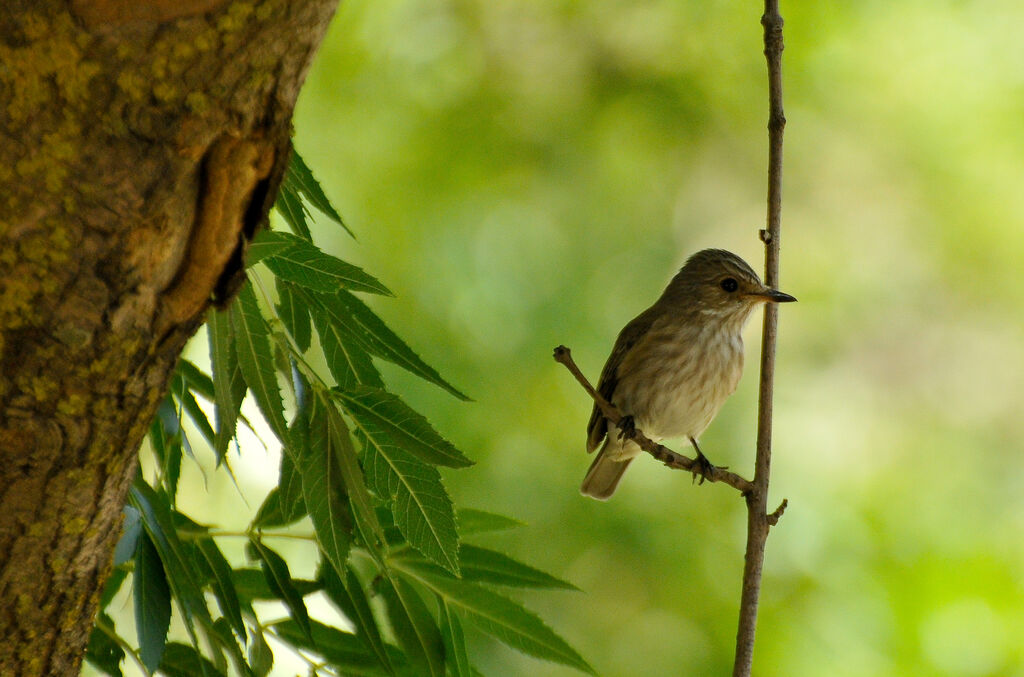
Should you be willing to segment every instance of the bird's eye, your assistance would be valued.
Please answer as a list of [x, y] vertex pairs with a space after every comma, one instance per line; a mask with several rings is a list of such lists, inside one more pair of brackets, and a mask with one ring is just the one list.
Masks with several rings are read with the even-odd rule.
[[725, 279], [721, 281], [720, 286], [723, 290], [730, 293], [736, 291], [738, 288], [738, 284], [735, 279], [730, 277]]

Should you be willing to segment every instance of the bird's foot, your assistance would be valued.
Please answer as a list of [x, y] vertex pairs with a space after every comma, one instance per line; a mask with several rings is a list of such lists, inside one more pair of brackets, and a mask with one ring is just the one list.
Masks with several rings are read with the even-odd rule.
[[635, 436], [636, 432], [635, 421], [633, 415], [628, 415], [621, 417], [617, 425], [619, 429], [618, 438], [619, 440], [626, 439], [632, 440]]
[[[715, 466], [704, 456], [702, 452], [698, 449], [696, 458], [690, 470], [693, 474], [693, 481], [697, 481], [698, 476], [700, 477], [698, 484], [703, 484], [708, 478], [713, 480], [714, 472], [719, 468]], [[721, 469], [726, 469], [728, 466], [722, 466]]]

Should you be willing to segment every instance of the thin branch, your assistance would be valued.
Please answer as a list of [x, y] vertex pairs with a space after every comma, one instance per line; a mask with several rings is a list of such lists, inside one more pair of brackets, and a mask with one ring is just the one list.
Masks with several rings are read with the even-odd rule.
[[[744, 478], [723, 468], [713, 466], [707, 472], [703, 472], [701, 465], [697, 460], [678, 453], [649, 439], [638, 429], [632, 429], [625, 434], [642, 449], [669, 468], [689, 471], [711, 482], [720, 482], [733, 487], [745, 494], [752, 489], [752, 483]], [[566, 367], [594, 400], [606, 418], [617, 426], [623, 417], [619, 410], [594, 389], [573, 360], [570, 349], [561, 345], [554, 349], [554, 359]]]
[[788, 506], [788, 499], [783, 499], [779, 506], [772, 513], [767, 516], [767, 521], [770, 527], [776, 525]]
[[[765, 544], [770, 527], [776, 523], [787, 505], [786, 500], [771, 514], [766, 513], [770, 471], [773, 388], [777, 323], [777, 306], [766, 303], [762, 338], [757, 443], [753, 487], [746, 495], [748, 511], [747, 540], [733, 677], [749, 677], [751, 672]], [[765, 0], [765, 9], [761, 21], [764, 28], [764, 52], [767, 63], [769, 90], [769, 141], [767, 227], [759, 233], [766, 249], [765, 283], [772, 288], [778, 288], [782, 184], [783, 134], [786, 121], [783, 110], [781, 60], [783, 48], [783, 21], [778, 8], [778, 0]]]

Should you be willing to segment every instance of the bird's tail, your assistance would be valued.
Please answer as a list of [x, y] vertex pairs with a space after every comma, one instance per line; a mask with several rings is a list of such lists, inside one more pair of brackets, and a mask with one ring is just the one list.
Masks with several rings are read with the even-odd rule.
[[634, 457], [632, 456], [621, 459], [613, 459], [608, 453], [608, 440], [604, 445], [591, 465], [582, 483], [580, 490], [582, 494], [600, 500], [607, 500], [614, 492], [623, 474]]

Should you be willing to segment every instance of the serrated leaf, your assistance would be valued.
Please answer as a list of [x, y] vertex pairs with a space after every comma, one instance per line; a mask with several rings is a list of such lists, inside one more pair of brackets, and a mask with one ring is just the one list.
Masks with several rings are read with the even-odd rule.
[[394, 566], [417, 579], [455, 608], [470, 622], [486, 633], [513, 648], [536, 657], [567, 665], [590, 674], [596, 674], [580, 655], [538, 617], [518, 603], [479, 585], [454, 579], [436, 565], [412, 560], [395, 560]]
[[309, 418], [308, 443], [299, 453], [298, 470], [301, 477], [302, 494], [314, 527], [321, 551], [337, 572], [344, 572], [351, 542], [352, 518], [346, 499], [345, 485], [341, 468], [332, 445], [326, 412], [318, 413], [322, 406], [315, 396], [310, 404]]
[[377, 550], [384, 542], [383, 530], [378, 520], [375, 507], [365, 482], [365, 475], [358, 462], [348, 429], [334, 401], [327, 393], [320, 391], [314, 399], [318, 416], [322, 413], [326, 420], [329, 448], [341, 471], [341, 477], [344, 483], [355, 524], [372, 555], [380, 561]]
[[164, 649], [171, 613], [169, 588], [162, 563], [155, 547], [147, 535], [143, 535], [139, 541], [134, 560], [133, 586], [136, 629], [139, 645], [139, 656], [143, 664], [152, 672], [159, 666]]
[[375, 442], [375, 447], [398, 446], [427, 463], [452, 467], [466, 467], [474, 464], [449, 442], [440, 436], [424, 417], [414, 411], [394, 394], [368, 386], [359, 386], [345, 390], [337, 389], [331, 390], [352, 418], [360, 432]]
[[220, 677], [225, 674], [209, 660], [200, 654], [194, 647], [175, 642], [167, 643], [160, 667], [160, 671], [168, 677]]
[[85, 657], [95, 668], [112, 677], [123, 677], [120, 665], [125, 657], [125, 652], [109, 633], [115, 632], [113, 619], [101, 612], [91, 633], [85, 653]]
[[199, 552], [204, 559], [212, 576], [210, 580], [212, 590], [223, 615], [242, 641], [246, 641], [246, 631], [242, 616], [242, 609], [231, 578], [231, 569], [216, 543], [211, 538], [200, 538], [195, 541]]
[[301, 196], [295, 187], [290, 185], [287, 181], [283, 182], [274, 206], [293, 232], [297, 235], [308, 240], [312, 239], [308, 223], [309, 211], [304, 204]]
[[269, 588], [287, 607], [291, 616], [308, 637], [310, 635], [310, 619], [304, 602], [293, 582], [286, 561], [274, 551], [256, 538], [251, 538], [250, 543], [250, 552], [259, 562]]
[[382, 579], [379, 588], [387, 609], [392, 628], [400, 645], [405, 651], [412, 665], [418, 669], [419, 674], [435, 677], [444, 677], [444, 648], [440, 630], [421, 597], [409, 583], [399, 576], [389, 579]]
[[497, 551], [467, 544], [463, 544], [460, 554], [463, 567], [462, 580], [517, 587], [544, 588], [578, 590], [574, 585], [540, 570], [513, 559]]
[[355, 627], [357, 636], [377, 658], [381, 665], [388, 674], [394, 674], [383, 639], [361, 583], [350, 566], [346, 567], [346, 578], [344, 583], [332, 567], [322, 562], [317, 576], [324, 583], [324, 591], [329, 599], [335, 604]]
[[367, 352], [356, 341], [349, 337], [343, 327], [333, 323], [331, 315], [318, 304], [308, 304], [329, 369], [339, 387], [347, 389], [360, 384], [383, 388], [383, 381]]
[[284, 184], [302, 194], [310, 204], [340, 225], [354, 238], [354, 234], [346, 225], [325, 194], [320, 185], [300, 155], [294, 149], [285, 175]]
[[428, 381], [441, 387], [459, 399], [468, 400], [468, 397], [440, 376], [437, 371], [428, 365], [396, 335], [365, 304], [352, 294], [344, 290], [339, 290], [331, 295], [308, 292], [308, 297], [329, 315], [330, 322], [366, 352], [391, 362]]
[[311, 324], [308, 306], [293, 290], [290, 284], [281, 278], [275, 278], [275, 285], [278, 293], [279, 301], [277, 308], [278, 314], [288, 332], [292, 337], [299, 350], [304, 353], [309, 349], [311, 342]]
[[455, 574], [459, 575], [459, 542], [452, 503], [441, 481], [440, 475], [436, 469], [408, 453], [389, 441], [386, 435], [365, 435], [363, 462], [367, 480], [375, 492], [391, 504], [395, 523], [411, 546], [433, 561]]
[[246, 252], [246, 266], [250, 267], [261, 261], [284, 251], [291, 247], [296, 241], [301, 239], [286, 233], [264, 229], [257, 233], [248, 246]]
[[219, 465], [223, 458], [231, 441], [234, 437], [241, 404], [247, 388], [239, 366], [229, 312], [210, 311], [207, 317], [207, 324], [217, 426], [214, 447]]
[[459, 533], [463, 536], [474, 534], [512, 529], [525, 526], [523, 522], [503, 515], [470, 508], [462, 508], [457, 511], [457, 520]]
[[251, 285], [245, 285], [231, 307], [231, 320], [239, 366], [261, 412], [285, 448], [288, 443], [288, 432], [269, 339], [269, 329], [260, 311]]
[[327, 254], [310, 242], [298, 237], [292, 237], [293, 242], [291, 246], [263, 259], [266, 266], [277, 276], [295, 284], [314, 291], [331, 294], [340, 288], [385, 295], [393, 296], [392, 292], [375, 278], [364, 271], [359, 267]]
[[446, 662], [452, 677], [473, 677], [473, 672], [470, 664], [461, 623], [456, 615], [443, 598], [438, 598], [439, 624], [445, 648]]
[[212, 621], [202, 591], [202, 579], [186, 547], [178, 538], [167, 496], [155, 491], [139, 477], [134, 484], [129, 494], [131, 505], [139, 510], [145, 531], [156, 548], [165, 571], [167, 580], [174, 598], [182, 612], [182, 618], [190, 635], [195, 636], [194, 619], [206, 626], [212, 626]]
[[280, 639], [296, 648], [314, 652], [324, 657], [328, 663], [347, 677], [385, 677], [388, 673], [382, 668], [374, 655], [368, 651], [361, 641], [353, 634], [344, 632], [315, 621], [312, 624], [312, 639], [306, 637], [293, 621], [285, 621], [269, 626]]

